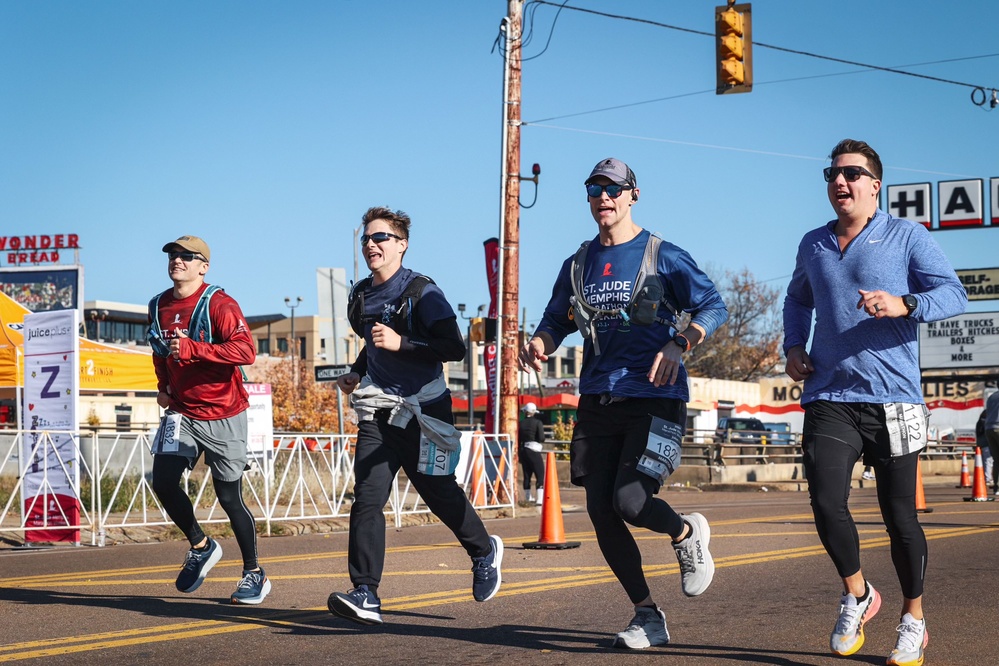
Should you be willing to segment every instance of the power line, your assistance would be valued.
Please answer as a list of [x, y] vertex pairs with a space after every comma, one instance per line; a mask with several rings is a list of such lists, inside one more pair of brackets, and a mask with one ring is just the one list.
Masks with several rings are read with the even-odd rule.
[[[974, 91], [982, 91], [984, 101], [984, 91], [989, 87], [946, 79], [890, 67], [886, 67], [838, 58], [754, 41], [753, 48], [762, 48], [834, 62], [880, 71], [908, 76], [970, 88]], [[542, 5], [558, 6], [560, 10], [565, 9], [611, 18], [635, 22], [687, 33], [711, 37], [716, 37], [713, 33], [667, 24], [646, 19], [614, 14], [585, 8], [568, 6], [566, 1], [560, 4], [544, 0], [532, 0], [532, 2]], [[990, 54], [982, 56], [973, 57], [995, 57], [999, 54]]]
[[[793, 154], [770, 151], [688, 141], [663, 138], [641, 136], [605, 131], [583, 129], [536, 123], [532, 123], [528, 126], [549, 129], [599, 135], [636, 140], [662, 143], [745, 153], [818, 162], [827, 162], [829, 158]], [[930, 170], [896, 166], [885, 164], [883, 168], [915, 173], [962, 178], [974, 178], [975, 176], [964, 174], [934, 171]]]

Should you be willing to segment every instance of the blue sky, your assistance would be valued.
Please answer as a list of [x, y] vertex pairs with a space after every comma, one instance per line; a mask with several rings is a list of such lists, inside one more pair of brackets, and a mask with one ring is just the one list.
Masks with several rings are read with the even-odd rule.
[[[453, 304], [466, 303], [471, 311], [488, 299], [482, 242], [499, 232], [502, 60], [494, 44], [507, 1], [235, 2], [6, 1], [0, 8], [0, 235], [78, 233], [88, 299], [141, 303], [169, 285], [161, 244], [187, 233], [203, 236], [214, 250], [209, 278], [235, 296], [247, 314], [287, 313], [284, 297], [304, 297], [297, 315], [317, 313], [315, 268], [332, 266], [354, 271], [354, 229], [368, 206], [389, 205], [413, 216], [412, 241], [405, 265], [435, 277]], [[753, 1], [755, 89], [750, 94], [715, 96], [714, 38], [546, 6], [526, 6], [534, 34], [524, 50], [522, 172], [543, 166], [537, 203], [521, 216], [521, 302], [530, 325], [539, 319], [561, 262], [596, 232], [581, 184], [597, 160], [615, 155], [633, 166], [642, 194], [634, 219], [687, 250], [713, 272], [748, 268], [757, 278], [784, 289], [801, 235], [832, 217], [820, 172], [833, 145], [845, 136], [867, 140], [882, 154], [886, 185], [955, 179], [999, 177], [999, 112], [971, 104], [971, 88], [860, 68], [764, 48], [768, 44], [983, 86], [999, 88], [993, 2], [867, 2], [805, 3], [788, 0]], [[571, 5], [712, 33], [714, 2], [570, 0]], [[935, 232], [956, 268], [999, 267], [999, 229]], [[534, 187], [527, 182], [521, 198], [530, 203]], [[970, 309], [995, 310], [987, 301]]]

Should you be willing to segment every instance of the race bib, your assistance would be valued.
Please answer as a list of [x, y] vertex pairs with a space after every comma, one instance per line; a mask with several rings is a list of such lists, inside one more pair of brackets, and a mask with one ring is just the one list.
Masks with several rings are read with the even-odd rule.
[[655, 479], [661, 484], [679, 467], [681, 460], [681, 447], [684, 431], [681, 425], [656, 417], [652, 417], [646, 448], [638, 462], [637, 470]]
[[892, 403], [883, 404], [885, 412], [886, 426], [889, 436], [890, 456], [896, 457], [908, 454], [925, 448], [927, 441], [928, 420], [929, 414], [928, 410], [924, 404]]
[[421, 433], [418, 466], [418, 471], [423, 474], [433, 476], [445, 476], [454, 474], [460, 457], [460, 447], [451, 451], [440, 448], [437, 444]]
[[175, 412], [167, 412], [162, 418], [159, 426], [152, 440], [151, 454], [161, 454], [191, 456], [195, 454], [194, 447], [181, 441], [180, 431], [181, 427], [182, 414]]

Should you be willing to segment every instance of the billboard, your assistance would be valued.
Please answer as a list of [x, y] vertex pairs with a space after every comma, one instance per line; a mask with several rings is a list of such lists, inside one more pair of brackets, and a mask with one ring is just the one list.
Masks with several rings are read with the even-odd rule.
[[986, 312], [982, 313], [968, 313], [940, 321], [919, 324], [919, 360], [921, 369], [969, 369], [999, 367], [999, 312]]
[[0, 291], [32, 312], [45, 312], [72, 309], [83, 310], [83, 268], [79, 265], [72, 266], [52, 266], [10, 267], [0, 268]]

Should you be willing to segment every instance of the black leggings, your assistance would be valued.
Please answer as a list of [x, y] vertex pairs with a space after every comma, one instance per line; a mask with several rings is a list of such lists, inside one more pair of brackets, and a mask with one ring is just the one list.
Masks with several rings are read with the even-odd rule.
[[846, 578], [860, 571], [860, 538], [848, 506], [852, 472], [855, 464], [863, 453], [865, 463], [874, 466], [880, 511], [889, 535], [891, 557], [905, 598], [914, 599], [922, 596], [927, 558], [927, 542], [918, 518], [915, 504], [917, 452], [895, 457], [890, 457], [883, 405], [867, 403], [838, 403], [820, 401], [807, 404], [803, 430], [803, 461], [818, 536], [834, 564], [840, 577]]
[[632, 603], [637, 604], [651, 596], [643, 571], [641, 551], [628, 525], [645, 528], [657, 533], [678, 537], [683, 532], [683, 520], [667, 502], [654, 496], [660, 489], [659, 482], [636, 469], [637, 461], [646, 448], [651, 420], [650, 414], [681, 424], [685, 423], [686, 404], [679, 400], [667, 399], [631, 399], [602, 406], [597, 396], [583, 395], [580, 400], [572, 446], [574, 480], [584, 487], [586, 492], [586, 508], [594, 528], [602, 555], [621, 584]]
[[530, 490], [530, 482], [533, 474], [535, 482], [535, 486], [539, 491], [543, 488], [545, 479], [545, 463], [541, 452], [535, 451], [522, 446], [519, 451], [520, 459], [522, 465], [523, 475], [523, 488], [525, 491]]
[[[182, 475], [189, 465], [188, 459], [182, 456], [170, 455], [155, 455], [153, 465], [153, 489], [170, 518], [185, 535], [192, 547], [201, 541], [205, 535], [195, 516], [193, 504], [187, 494], [180, 486]], [[242, 555], [244, 570], [257, 569], [256, 528], [254, 518], [242, 500], [242, 477], [234, 481], [226, 482], [213, 477], [213, 485], [220, 504], [228, 517]]]

